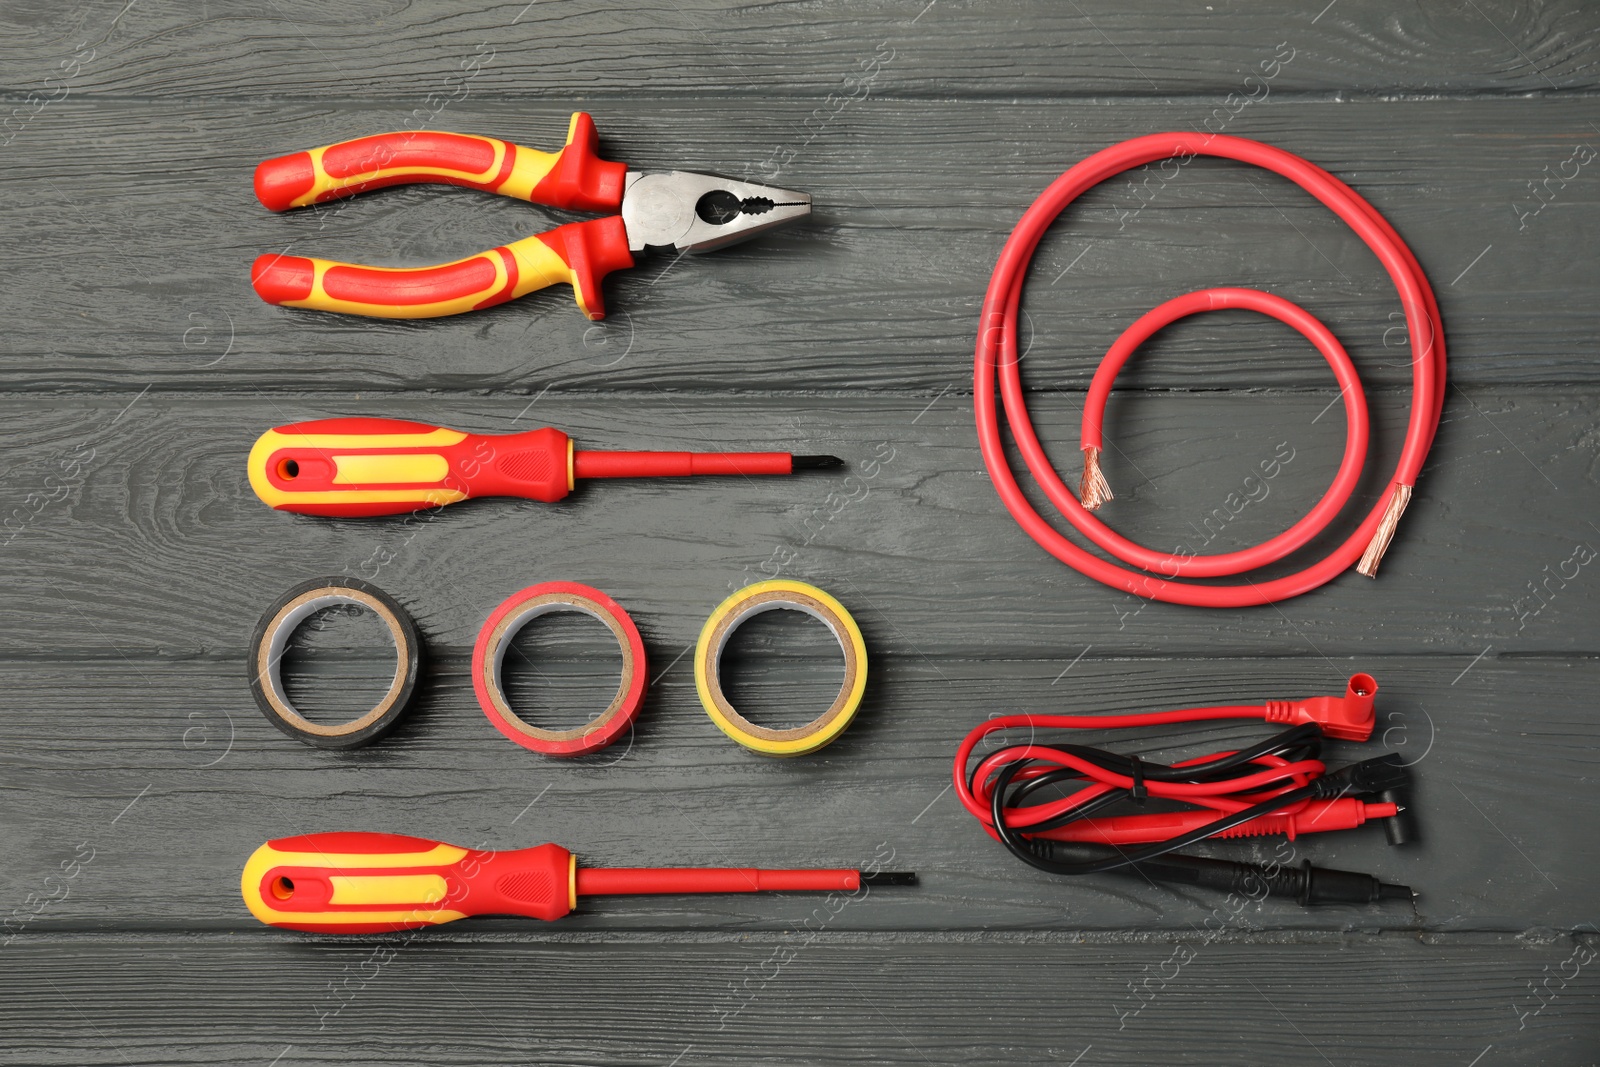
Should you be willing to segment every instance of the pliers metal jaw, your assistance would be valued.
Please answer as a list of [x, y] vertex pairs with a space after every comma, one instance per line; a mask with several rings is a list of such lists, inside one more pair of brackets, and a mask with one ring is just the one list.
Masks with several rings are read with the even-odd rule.
[[670, 247], [680, 252], [695, 254], [711, 251], [752, 238], [810, 215], [811, 199], [807, 194], [695, 172], [628, 172], [621, 210], [631, 252], [654, 247]]
[[259, 256], [252, 269], [253, 288], [268, 303], [383, 318], [418, 318], [450, 315], [491, 306], [557, 283], [572, 284], [580, 307], [591, 320], [604, 317], [601, 281], [610, 272], [635, 265], [633, 254], [657, 247], [698, 254], [749, 239], [810, 215], [811, 198], [805, 193], [694, 172], [640, 172], [598, 157], [598, 133], [589, 114], [573, 114], [565, 147], [549, 154], [493, 138], [429, 131], [381, 134], [267, 160], [257, 167], [254, 190], [266, 208], [283, 211], [395, 184], [438, 183], [468, 186], [562, 209], [615, 212], [607, 217], [570, 224], [450, 263], [414, 268], [382, 268], [283, 254]]

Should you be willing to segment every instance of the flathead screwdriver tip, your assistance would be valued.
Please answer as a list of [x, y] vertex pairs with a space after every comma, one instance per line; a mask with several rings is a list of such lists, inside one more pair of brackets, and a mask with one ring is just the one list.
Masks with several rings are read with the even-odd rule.
[[1395, 900], [1414, 901], [1418, 896], [1412, 888], [1408, 886], [1386, 883], [1380, 883], [1378, 887], [1378, 900]]
[[828, 455], [794, 455], [791, 459], [791, 466], [793, 470], [836, 469], [845, 466], [844, 460], [839, 457]]
[[909, 886], [918, 884], [918, 879], [915, 872], [877, 872], [875, 873], [862, 873], [860, 880], [861, 884], [867, 886]]

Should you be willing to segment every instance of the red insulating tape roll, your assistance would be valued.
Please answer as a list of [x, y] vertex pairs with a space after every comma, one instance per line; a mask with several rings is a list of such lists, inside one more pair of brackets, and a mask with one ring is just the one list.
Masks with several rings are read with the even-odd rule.
[[[1001, 252], [986, 294], [977, 340], [974, 376], [974, 412], [984, 461], [1003, 503], [1027, 533], [1049, 553], [1095, 580], [1136, 595], [1172, 603], [1211, 607], [1254, 606], [1289, 598], [1321, 586], [1360, 561], [1362, 573], [1374, 574], [1433, 441], [1442, 407], [1446, 360], [1442, 323], [1436, 299], [1413, 253], [1376, 209], [1336, 177], [1298, 156], [1259, 142], [1222, 135], [1163, 133], [1128, 140], [1087, 157], [1051, 184], [1024, 214]], [[1224, 307], [1250, 308], [1289, 323], [1315, 344], [1333, 368], [1343, 392], [1349, 432], [1343, 464], [1322, 500], [1290, 529], [1251, 549], [1210, 556], [1155, 552], [1123, 538], [1093, 515], [1055, 472], [1031, 424], [1020, 379], [1017, 323], [1022, 289], [1034, 249], [1057, 216], [1084, 191], [1123, 171], [1175, 157], [1184, 162], [1195, 156], [1211, 156], [1257, 165], [1295, 182], [1345, 221], [1376, 255], [1399, 291], [1412, 349], [1413, 393], [1406, 438], [1397, 465], [1381, 498], [1349, 538], [1321, 560], [1291, 575], [1252, 582], [1247, 573], [1283, 558], [1320, 534], [1342, 509], [1359, 479], [1368, 433], [1365, 403], [1353, 366], [1332, 333], [1304, 309], [1269, 294], [1243, 289], [1204, 289], [1169, 301], [1136, 321], [1110, 349], [1085, 401], [1083, 447], [1098, 449], [1104, 404], [1117, 370], [1138, 345], [1163, 326], [1190, 313]], [[1026, 499], [1003, 450], [1002, 420], [1008, 427], [1030, 475], [1052, 504], [1090, 542], [1129, 568], [1112, 563], [1079, 546], [1051, 526]], [[1194, 584], [1176, 579], [1245, 576], [1242, 585]], [[994, 395], [997, 376], [1003, 405], [1003, 420]]]
[[[530, 586], [509, 597], [492, 612], [476, 640], [472, 663], [473, 683], [478, 702], [495, 728], [517, 744], [550, 756], [567, 757], [592, 753], [612, 743], [630, 728], [642, 704], [646, 685], [647, 663], [640, 633], [628, 613], [605, 593], [583, 584], [557, 581]], [[604, 624], [618, 640], [623, 666], [616, 694], [603, 712], [590, 722], [569, 730], [549, 730], [524, 722], [509, 706], [502, 683], [502, 661], [515, 634], [535, 617], [558, 611], [574, 611], [589, 615]]]

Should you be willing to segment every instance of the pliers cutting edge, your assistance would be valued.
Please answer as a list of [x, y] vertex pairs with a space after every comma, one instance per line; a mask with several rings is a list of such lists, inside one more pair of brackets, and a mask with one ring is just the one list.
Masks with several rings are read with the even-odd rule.
[[258, 295], [271, 304], [386, 318], [419, 318], [449, 315], [489, 307], [557, 283], [572, 284], [580, 309], [594, 321], [605, 315], [600, 281], [611, 271], [634, 266], [633, 253], [660, 246], [697, 254], [748, 239], [811, 214], [809, 194], [691, 172], [641, 172], [598, 158], [598, 135], [590, 114], [573, 113], [565, 146], [553, 155], [488, 137], [429, 131], [387, 133], [343, 142], [267, 160], [256, 168], [254, 185], [259, 201], [270, 210], [283, 211], [394, 184], [437, 183], [465, 186], [563, 209], [616, 212], [608, 217], [573, 223], [453, 262], [418, 268], [371, 267], [284, 254], [260, 255], [252, 267], [252, 283]]

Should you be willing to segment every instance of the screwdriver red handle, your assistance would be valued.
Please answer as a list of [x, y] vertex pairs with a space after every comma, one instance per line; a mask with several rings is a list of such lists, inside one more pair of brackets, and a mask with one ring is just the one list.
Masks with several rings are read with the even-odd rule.
[[387, 833], [332, 832], [277, 839], [265, 843], [248, 859], [241, 877], [241, 892], [252, 914], [270, 926], [322, 933], [373, 933], [425, 927], [477, 915], [514, 915], [551, 920], [570, 914], [581, 895], [752, 892], [768, 890], [858, 890], [862, 872], [850, 869], [661, 868], [579, 869], [572, 853], [555, 843], [511, 851], [468, 849], [435, 841]]
[[[790, 474], [796, 460], [790, 453], [579, 452], [565, 433], [549, 427], [510, 435], [480, 435], [413, 422], [372, 418], [340, 418], [299, 423], [270, 429], [257, 440], [248, 459], [249, 480], [258, 497], [275, 509], [310, 515], [350, 517], [402, 514], [480, 496], [509, 496], [551, 502], [564, 498], [580, 478]], [[830, 457], [805, 457], [814, 465], [837, 465]]]

